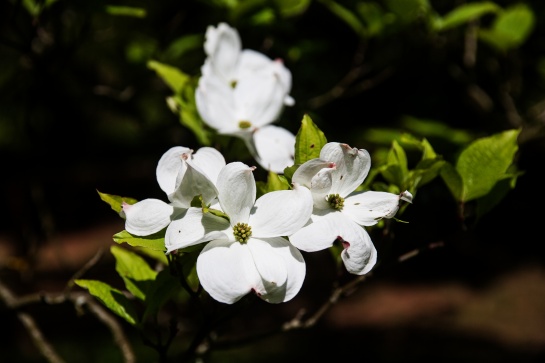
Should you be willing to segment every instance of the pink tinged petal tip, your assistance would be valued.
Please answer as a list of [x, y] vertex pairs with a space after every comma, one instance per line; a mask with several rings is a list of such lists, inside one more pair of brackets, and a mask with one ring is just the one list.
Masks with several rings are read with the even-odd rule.
[[337, 240], [340, 242], [341, 242], [342, 245], [345, 250], [349, 248], [350, 247], [350, 243], [349, 242], [344, 240], [341, 236], [337, 236]]

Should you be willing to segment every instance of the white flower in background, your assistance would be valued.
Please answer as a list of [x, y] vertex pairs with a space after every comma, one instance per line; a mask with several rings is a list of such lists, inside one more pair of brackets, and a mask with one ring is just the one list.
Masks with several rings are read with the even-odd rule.
[[[202, 229], [187, 225], [183, 219], [188, 219], [202, 208], [191, 208], [191, 202], [195, 196], [201, 195], [204, 203], [208, 205], [217, 203], [217, 190], [215, 185], [220, 171], [225, 165], [225, 159], [216, 149], [209, 147], [200, 148], [195, 154], [191, 149], [184, 147], [173, 147], [163, 154], [156, 169], [156, 176], [160, 187], [167, 194], [170, 204], [158, 199], [144, 199], [132, 205], [123, 204], [123, 212], [126, 218], [125, 228], [129, 233], [139, 236], [146, 236], [156, 233], [168, 226], [167, 233], [171, 230], [182, 230], [194, 239], [202, 238], [198, 233], [207, 233]], [[212, 218], [212, 215], [208, 215], [204, 218]]]
[[204, 48], [207, 58], [201, 70], [203, 76], [212, 76], [219, 79], [221, 83], [225, 84], [232, 88], [236, 88], [241, 80], [263, 76], [268, 77], [273, 74], [278, 80], [278, 85], [283, 91], [284, 96], [282, 100], [284, 104], [290, 106], [294, 104], [294, 100], [289, 95], [292, 79], [291, 72], [284, 66], [282, 61], [278, 59], [272, 60], [263, 54], [249, 49], [242, 49], [241, 40], [237, 30], [225, 23], [221, 23], [216, 27], [212, 26], [208, 26], [205, 36]]
[[[241, 42], [238, 32], [223, 22], [216, 27], [210, 25], [207, 29], [204, 47], [207, 57], [201, 69], [202, 75], [195, 93], [197, 109], [204, 122], [221, 134], [235, 136], [243, 139], [254, 158], [264, 168], [281, 174], [285, 167], [293, 165], [293, 146], [289, 140], [296, 137], [287, 130], [278, 127], [263, 129], [278, 118], [285, 105], [294, 105], [294, 100], [289, 94], [291, 87], [291, 72], [286, 68], [281, 60], [273, 60], [256, 51], [241, 48]], [[265, 136], [257, 137], [259, 131]]]
[[[207, 243], [197, 259], [197, 273], [202, 286], [216, 301], [231, 304], [253, 291], [262, 299], [271, 303], [285, 302], [293, 298], [301, 288], [306, 272], [306, 265], [300, 252], [283, 237], [294, 233], [309, 220], [312, 210], [312, 196], [307, 188], [293, 185], [293, 190], [276, 191], [265, 194], [256, 200], [256, 186], [252, 171], [256, 168], [240, 162], [228, 163], [220, 173], [217, 184], [219, 202], [223, 210], [229, 217], [229, 221], [219, 218], [213, 220], [213, 224], [209, 226], [210, 220], [205, 220], [195, 217], [195, 221], [202, 224], [204, 229], [209, 231], [215, 229], [220, 236]], [[196, 245], [196, 242], [179, 233], [175, 244], [180, 248]]]
[[323, 147], [320, 153], [320, 158], [310, 160], [299, 167], [292, 177], [293, 182], [306, 186], [311, 190], [314, 202], [314, 207], [311, 219], [307, 225], [289, 237], [292, 244], [303, 251], [311, 252], [330, 248], [335, 240], [341, 240], [344, 249], [341, 255], [346, 268], [350, 273], [362, 275], [370, 271], [376, 263], [377, 253], [369, 235], [362, 226], [373, 226], [382, 218], [391, 218], [398, 212], [400, 199], [412, 203], [412, 196], [407, 190], [399, 195], [391, 193], [370, 191], [362, 192], [354, 192], [357, 187], [362, 184], [370, 169], [371, 161], [369, 153], [362, 149], [352, 148], [346, 144], [331, 142]]

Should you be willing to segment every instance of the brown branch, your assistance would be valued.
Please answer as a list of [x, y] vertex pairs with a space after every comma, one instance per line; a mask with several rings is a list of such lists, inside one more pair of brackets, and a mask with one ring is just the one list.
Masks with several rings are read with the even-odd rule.
[[[30, 335], [34, 344], [46, 360], [51, 363], [63, 363], [65, 362], [57, 353], [53, 347], [44, 336], [42, 332], [31, 315], [25, 312], [17, 312], [17, 316]], [[0, 280], [0, 298], [3, 300], [7, 307], [11, 309], [18, 305], [17, 299], [7, 287]]]
[[[133, 350], [118, 321], [105, 309], [92, 298], [88, 293], [78, 292], [66, 292], [58, 294], [51, 294], [37, 293], [19, 297], [15, 297], [6, 285], [0, 282], [0, 297], [9, 309], [18, 310], [26, 306], [39, 303], [44, 303], [52, 305], [64, 303], [68, 301], [72, 302], [77, 310], [81, 312], [81, 306], [86, 306], [92, 314], [93, 314], [109, 328], [114, 338], [114, 342], [118, 345], [122, 353], [126, 363], [134, 363], [136, 360]], [[28, 313], [17, 311], [17, 315], [33, 339], [35, 345], [40, 351], [43, 356], [51, 363], [60, 363], [65, 362], [57, 354], [51, 345], [45, 338], [33, 319]]]

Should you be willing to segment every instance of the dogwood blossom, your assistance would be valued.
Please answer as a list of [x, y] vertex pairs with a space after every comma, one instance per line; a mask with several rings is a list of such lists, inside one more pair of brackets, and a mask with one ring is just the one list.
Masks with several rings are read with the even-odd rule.
[[365, 274], [373, 268], [377, 259], [377, 253], [369, 235], [362, 226], [373, 226], [382, 218], [391, 218], [398, 212], [400, 200], [412, 202], [412, 196], [407, 190], [399, 195], [391, 193], [370, 191], [360, 192], [355, 192], [356, 188], [360, 186], [370, 171], [371, 159], [369, 154], [366, 150], [354, 148], [342, 143], [330, 142], [323, 147], [320, 153], [320, 158], [310, 160], [299, 167], [292, 177], [292, 181], [308, 187], [312, 193], [314, 204], [313, 212], [309, 223], [304, 227], [289, 237], [292, 244], [301, 250], [311, 252], [329, 248], [337, 240], [342, 242], [344, 249], [341, 256], [345, 266], [350, 273], [361, 275]]
[[201, 208], [191, 208], [191, 202], [195, 196], [202, 196], [203, 201], [206, 205], [217, 203], [217, 190], [215, 185], [220, 171], [226, 163], [224, 158], [216, 149], [209, 147], [202, 147], [197, 152], [185, 147], [172, 147], [161, 156], [156, 169], [156, 175], [159, 186], [167, 195], [169, 203], [153, 198], [145, 199], [131, 205], [126, 203], [123, 204], [123, 212], [125, 216], [125, 228], [129, 233], [140, 236], [146, 236], [156, 233], [168, 226], [167, 231], [184, 229], [192, 238], [197, 239], [201, 237], [198, 233], [206, 233], [201, 229], [188, 227], [184, 222], [184, 218], [188, 218]]
[[[306, 272], [305, 262], [299, 250], [291, 245], [284, 236], [292, 234], [304, 225], [310, 217], [312, 210], [312, 197], [309, 189], [293, 184], [293, 190], [273, 191], [262, 196], [256, 200], [256, 187], [253, 172], [254, 168], [240, 162], [234, 162], [226, 165], [219, 174], [217, 186], [219, 202], [223, 210], [229, 217], [229, 221], [218, 217], [214, 219], [202, 219], [195, 217], [207, 231], [216, 230], [217, 237], [206, 244], [197, 260], [197, 274], [204, 289], [216, 300], [230, 305], [252, 291], [265, 301], [272, 303], [284, 302], [293, 298], [301, 288]], [[178, 233], [177, 245], [181, 248], [199, 243]], [[201, 217], [210, 214], [201, 212]]]
[[285, 105], [294, 105], [294, 100], [289, 94], [291, 87], [291, 72], [286, 68], [281, 60], [272, 60], [260, 53], [249, 49], [242, 50], [240, 37], [237, 31], [225, 23], [221, 23], [216, 27], [210, 25], [207, 29], [204, 47], [207, 57], [201, 69], [201, 76], [195, 94], [197, 109], [204, 122], [221, 134], [235, 136], [244, 140], [251, 154], [262, 167], [281, 174], [285, 167], [293, 165], [293, 145], [290, 140], [296, 138], [289, 131], [279, 127], [273, 128], [266, 126], [276, 121]]

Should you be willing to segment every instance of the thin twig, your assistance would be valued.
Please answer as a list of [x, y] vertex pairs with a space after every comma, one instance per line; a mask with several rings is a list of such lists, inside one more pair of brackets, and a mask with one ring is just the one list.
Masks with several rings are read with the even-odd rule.
[[[25, 312], [17, 312], [17, 316], [30, 335], [34, 344], [46, 360], [51, 363], [63, 363], [65, 362], [57, 353], [53, 347], [44, 336], [42, 332], [31, 315]], [[0, 281], [0, 297], [5, 303], [8, 308], [12, 309], [13, 307], [18, 305], [16, 297], [12, 293], [7, 286]]]

